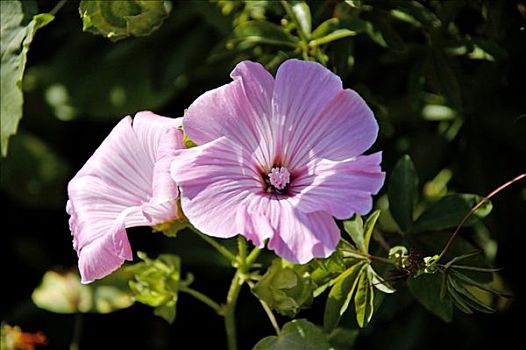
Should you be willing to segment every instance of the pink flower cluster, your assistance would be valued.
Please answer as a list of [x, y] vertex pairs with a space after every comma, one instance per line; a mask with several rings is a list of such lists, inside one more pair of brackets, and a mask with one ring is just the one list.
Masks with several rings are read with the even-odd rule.
[[[380, 169], [381, 153], [362, 155], [376, 140], [378, 127], [372, 112], [361, 97], [353, 90], [343, 89], [341, 79], [317, 63], [294, 60], [288, 60], [280, 66], [275, 78], [259, 64], [247, 61], [239, 63], [231, 74], [231, 83], [205, 93], [194, 101], [183, 118], [175, 119], [158, 116], [150, 112], [139, 112], [134, 119], [126, 116], [113, 130], [69, 184], [67, 209], [83, 282], [87, 283], [107, 275], [133, 257], [125, 228], [136, 226], [151, 226], [177, 219], [180, 209], [195, 228], [210, 236], [226, 238], [241, 234], [259, 247], [266, 245], [278, 255], [294, 263], [305, 263], [315, 257], [327, 257], [333, 252], [340, 238], [340, 232], [334, 219], [347, 219], [356, 213], [365, 214], [372, 209], [372, 194], [376, 194], [383, 184], [385, 175]], [[183, 140], [183, 132], [198, 146], [186, 149]], [[181, 208], [176, 207], [180, 197]]]

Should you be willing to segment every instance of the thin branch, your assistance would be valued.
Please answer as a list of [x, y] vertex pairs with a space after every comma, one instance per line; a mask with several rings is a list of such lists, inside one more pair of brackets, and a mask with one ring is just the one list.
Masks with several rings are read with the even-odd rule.
[[179, 289], [180, 292], [183, 292], [188, 294], [192, 296], [196, 299], [202, 302], [210, 307], [219, 314], [222, 315], [223, 313], [223, 307], [218, 303], [213, 300], [204, 294], [196, 290], [189, 287], [183, 286], [182, 285]]
[[53, 8], [49, 13], [50, 14], [54, 16], [55, 16], [58, 11], [66, 4], [67, 0], [60, 0]]
[[449, 239], [439, 256], [438, 261], [443, 257], [451, 245], [454, 239], [458, 233], [460, 229], [465, 223], [475, 212], [477, 210], [486, 202], [495, 195], [512, 184], [520, 180], [525, 177], [526, 177], [526, 173], [523, 173], [509, 181], [500, 186], [479, 201], [466, 215], [459, 224]]

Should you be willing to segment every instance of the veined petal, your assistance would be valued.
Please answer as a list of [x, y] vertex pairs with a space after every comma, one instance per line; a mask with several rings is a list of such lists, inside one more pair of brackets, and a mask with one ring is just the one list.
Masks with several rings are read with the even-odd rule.
[[205, 93], [194, 101], [185, 114], [183, 123], [185, 131], [191, 140], [200, 145], [214, 140], [224, 136], [244, 147], [248, 151], [253, 152], [260, 163], [271, 167], [273, 159], [271, 151], [273, 143], [273, 135], [270, 129], [269, 121], [271, 114], [271, 101], [274, 79], [260, 64], [246, 61], [237, 65], [231, 75], [233, 82]]
[[177, 151], [172, 164], [172, 177], [181, 186], [181, 204], [183, 211], [193, 225], [199, 230], [211, 236], [227, 238], [237, 234], [236, 214], [238, 206], [248, 195], [262, 191], [263, 187], [257, 163], [251, 154], [235, 143], [226, 138], [222, 137], [206, 144], [189, 149]]
[[82, 279], [85, 283], [104, 276], [119, 267], [125, 259], [131, 260], [132, 256], [125, 230], [128, 227], [157, 224], [177, 217], [176, 199], [178, 195], [177, 189], [169, 175], [170, 160], [176, 148], [183, 147], [182, 132], [178, 130], [180, 121], [155, 115], [150, 112], [142, 112], [132, 121], [132, 117], [126, 117], [121, 120], [82, 168], [68, 184], [69, 201], [67, 206], [74, 247], [79, 256], [79, 265]]
[[[268, 224], [272, 229], [273, 233], [268, 243], [268, 248], [275, 251], [277, 255], [286, 259], [291, 262], [303, 264], [317, 257], [327, 257], [333, 252], [340, 238], [340, 232], [336, 224], [330, 214], [322, 212], [305, 213], [295, 209], [292, 204], [288, 199], [276, 200], [260, 197], [260, 210], [266, 208], [265, 214]], [[245, 236], [252, 240], [253, 234], [244, 232]], [[259, 238], [266, 238], [267, 234]]]
[[303, 174], [297, 177], [291, 187], [292, 202], [297, 209], [306, 213], [324, 210], [339, 219], [346, 219], [356, 213], [364, 215], [372, 209], [372, 195], [377, 193], [384, 183], [385, 173], [381, 171], [380, 164], [382, 156], [380, 152], [374, 154], [361, 156], [345, 161], [333, 161], [325, 159], [311, 161], [304, 170]]
[[333, 160], [344, 160], [361, 154], [373, 144], [377, 135], [378, 127], [372, 112], [361, 97], [355, 91], [348, 89], [344, 90], [340, 79], [330, 71], [317, 63], [294, 60], [289, 60], [280, 66], [276, 78], [273, 100], [273, 123], [275, 132], [278, 136], [278, 151], [282, 155], [284, 163], [291, 169], [305, 164], [309, 159], [318, 158], [325, 158]]

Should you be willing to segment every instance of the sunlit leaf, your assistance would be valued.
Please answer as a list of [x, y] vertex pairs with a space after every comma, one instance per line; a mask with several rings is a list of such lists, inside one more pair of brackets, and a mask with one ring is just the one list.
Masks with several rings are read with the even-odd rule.
[[160, 27], [168, 14], [163, 0], [141, 0], [111, 1], [89, 0], [81, 0], [79, 10], [83, 25], [83, 30], [104, 36], [113, 41], [117, 41], [130, 36], [145, 36], [149, 35]]
[[262, 339], [254, 346], [253, 350], [328, 350], [332, 348], [327, 336], [320, 327], [317, 326], [304, 319], [296, 319], [285, 324], [278, 336], [270, 336]]
[[364, 230], [363, 225], [363, 221], [360, 215], [355, 215], [355, 217], [349, 220], [343, 221], [345, 231], [351, 236], [352, 240], [356, 246], [356, 248], [362, 252], [367, 253], [367, 249], [365, 243]]
[[364, 269], [360, 275], [356, 291], [355, 302], [356, 318], [358, 325], [362, 328], [368, 325], [368, 324], [372, 318], [374, 310], [374, 290], [371, 282], [370, 273], [369, 269]]
[[1, 39], [0, 43], [1, 61], [1, 86], [0, 93], [1, 97], [0, 106], [1, 104], [0, 114], [1, 126], [0, 130], [1, 138], [1, 155], [6, 157], [9, 138], [17, 132], [18, 125], [23, 113], [23, 104], [22, 81], [26, 64], [29, 47], [37, 30], [43, 27], [52, 21], [55, 18], [49, 14], [37, 14], [28, 9], [34, 1], [0, 1], [0, 7]]
[[311, 33], [312, 27], [312, 22], [310, 9], [308, 4], [304, 1], [294, 1], [292, 4], [292, 10], [301, 28], [305, 34], [309, 37]]
[[404, 155], [397, 163], [391, 173], [388, 188], [389, 207], [392, 215], [402, 231], [408, 231], [412, 225], [413, 219], [413, 213], [415, 205], [418, 199], [418, 176], [411, 158], [407, 155]]
[[358, 281], [361, 274], [366, 268], [367, 262], [363, 261], [357, 263], [338, 276], [333, 286], [330, 291], [326, 302], [324, 316], [324, 328], [327, 330], [333, 330], [337, 325], [341, 316], [347, 309], [350, 301], [358, 284]]
[[369, 265], [368, 267], [368, 271], [371, 278], [371, 282], [373, 286], [384, 293], [389, 294], [396, 292], [396, 290], [386, 281]]

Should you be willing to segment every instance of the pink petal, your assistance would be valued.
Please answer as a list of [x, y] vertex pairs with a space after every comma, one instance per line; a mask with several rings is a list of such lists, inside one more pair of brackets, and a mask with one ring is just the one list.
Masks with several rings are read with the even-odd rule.
[[233, 82], [205, 93], [194, 101], [185, 114], [184, 121], [184, 129], [190, 139], [198, 144], [203, 144], [224, 136], [241, 145], [247, 150], [255, 152], [255, 157], [263, 164], [269, 164], [273, 161], [270, 151], [273, 147], [269, 121], [271, 114], [271, 99], [274, 82], [272, 76], [259, 64], [246, 61], [237, 65], [231, 75]]
[[347, 219], [355, 213], [366, 214], [372, 209], [372, 195], [377, 193], [382, 186], [386, 175], [380, 170], [381, 151], [372, 155], [362, 156], [345, 161], [333, 161], [325, 159], [311, 161], [305, 168], [303, 173], [296, 179], [291, 187], [291, 192], [295, 194], [291, 199], [296, 208], [306, 213], [320, 211], [324, 211], [339, 219]]
[[236, 213], [239, 205], [245, 197], [252, 193], [261, 192], [263, 188], [257, 164], [246, 150], [226, 138], [222, 137], [207, 144], [189, 149], [177, 151], [172, 166], [172, 177], [181, 186], [181, 204], [183, 211], [193, 225], [202, 232], [211, 236], [227, 238], [239, 233], [236, 226]]
[[304, 264], [314, 258], [329, 256], [334, 250], [340, 238], [340, 230], [330, 215], [322, 212], [304, 213], [294, 208], [289, 200], [276, 200], [264, 195], [253, 199], [257, 203], [250, 206], [257, 210], [251, 213], [252, 225], [246, 225], [239, 228], [243, 235], [252, 241], [257, 245], [261, 245], [263, 240], [269, 238], [268, 248], [274, 250], [277, 255], [294, 263]]
[[306, 160], [316, 157], [334, 160], [344, 160], [361, 154], [373, 144], [377, 135], [378, 127], [372, 112], [360, 96], [352, 90], [344, 90], [340, 79], [334, 74], [319, 64], [311, 62], [292, 60], [288, 60], [280, 66], [276, 78], [273, 98], [275, 131], [280, 135], [277, 143], [281, 146], [280, 152], [284, 158], [284, 162], [290, 169], [305, 164]]
[[130, 260], [132, 255], [125, 231], [126, 227], [154, 225], [177, 217], [176, 199], [178, 195], [177, 189], [169, 175], [170, 159], [175, 149], [182, 146], [182, 134], [177, 128], [180, 122], [173, 119], [157, 116], [149, 112], [141, 112], [133, 120], [128, 116], [121, 120], [68, 185], [69, 199], [66, 212], [71, 215], [70, 224], [74, 242], [74, 247], [79, 256], [79, 266], [83, 283], [103, 277], [120, 266], [125, 259]]

